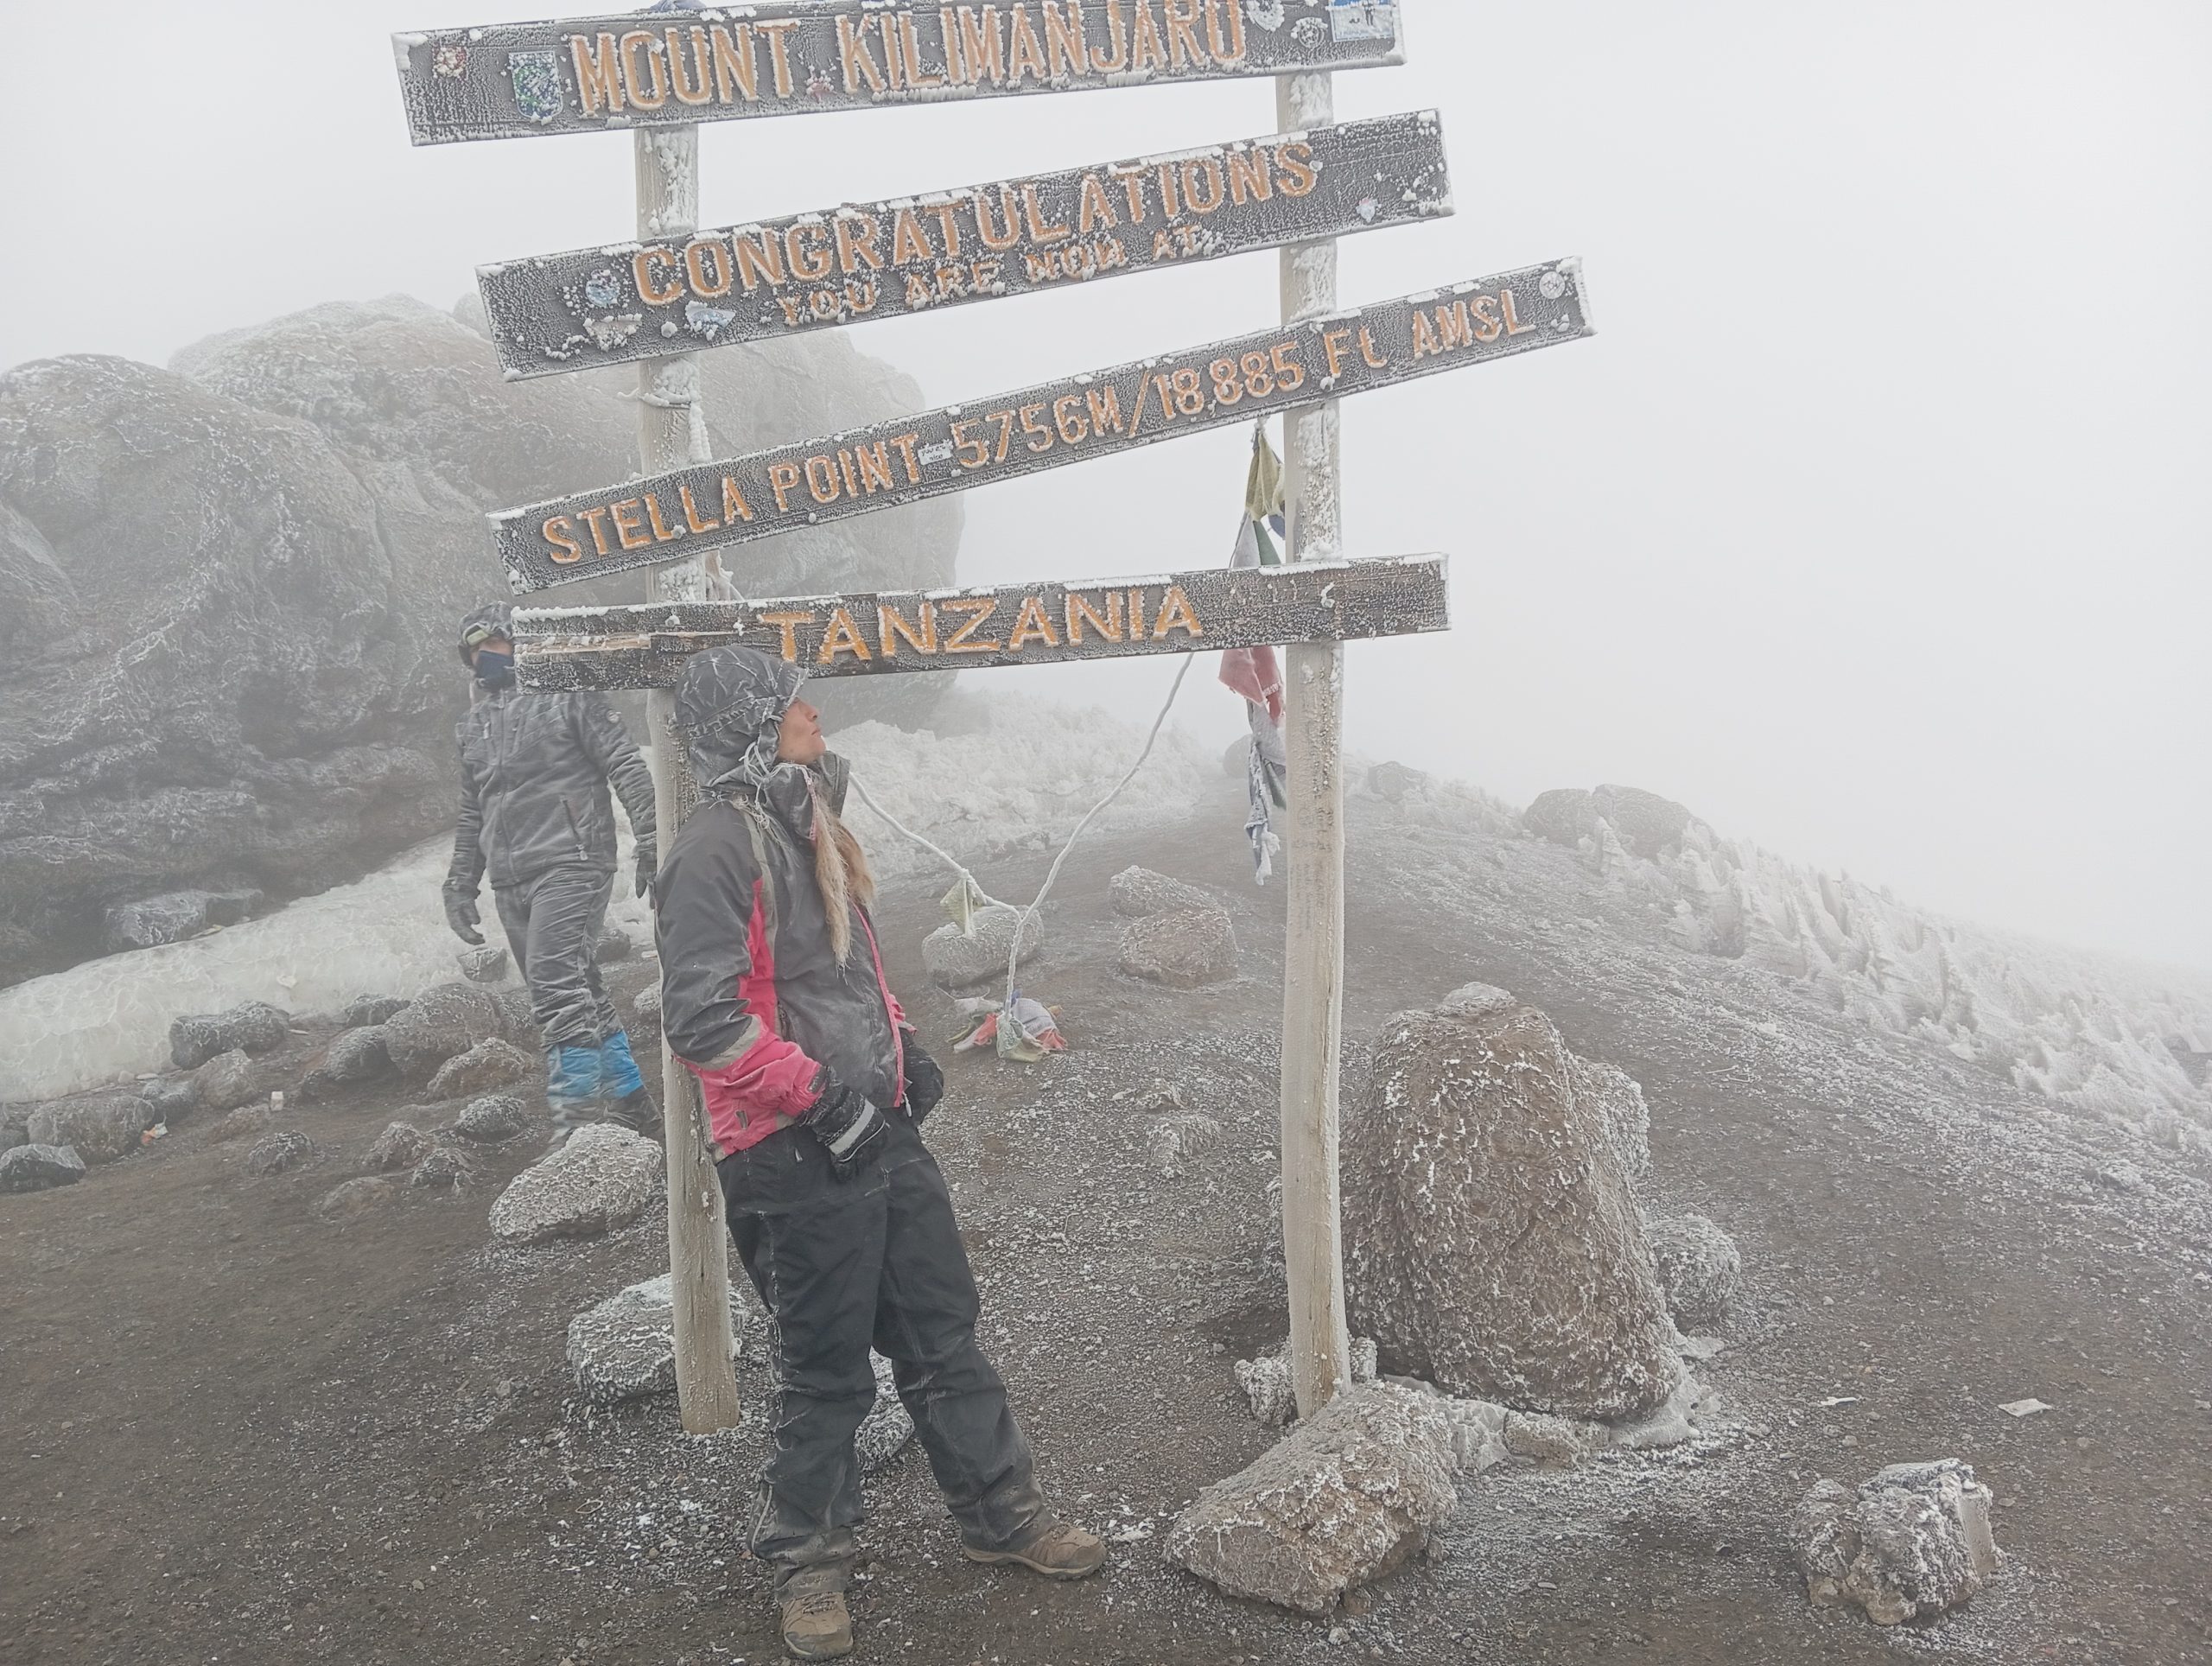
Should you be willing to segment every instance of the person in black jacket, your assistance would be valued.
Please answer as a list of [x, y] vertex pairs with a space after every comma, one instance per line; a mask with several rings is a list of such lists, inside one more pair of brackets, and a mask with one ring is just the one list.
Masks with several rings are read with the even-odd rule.
[[477, 897], [486, 873], [516, 965], [528, 986], [547, 1058], [547, 1092], [556, 1149], [576, 1127], [607, 1117], [658, 1138], [660, 1116], [638, 1070], [624, 1027], [601, 983], [595, 957], [617, 868], [616, 830], [608, 786], [619, 793], [635, 834], [637, 894], [645, 895], [657, 863], [652, 776], [607, 696], [589, 692], [538, 693], [516, 687], [508, 604], [493, 604], [463, 620], [461, 649], [480, 693], [456, 731], [461, 756], [461, 804], [452, 862], [443, 891], [448, 923], [466, 943], [483, 944]]
[[681, 682], [676, 710], [704, 801], [676, 839], [654, 887], [667, 1042], [702, 1084], [729, 1224], [747, 1274], [778, 1326], [777, 1404], [750, 1536], [754, 1555], [774, 1567], [785, 1646], [801, 1660], [832, 1659], [853, 1647], [845, 1595], [863, 1511], [853, 1437], [875, 1400], [870, 1346], [892, 1361], [896, 1383], [971, 1560], [1016, 1564], [1052, 1579], [1084, 1578], [1104, 1563], [1101, 1540], [1048, 1512], [1002, 1382], [975, 1339], [980, 1302], [944, 1179], [918, 1129], [944, 1092], [943, 1076], [916, 1040], [888, 984], [869, 912], [872, 885], [861, 847], [840, 819], [848, 769], [824, 745], [817, 713], [798, 697], [804, 673], [753, 649], [728, 645], [695, 657]]

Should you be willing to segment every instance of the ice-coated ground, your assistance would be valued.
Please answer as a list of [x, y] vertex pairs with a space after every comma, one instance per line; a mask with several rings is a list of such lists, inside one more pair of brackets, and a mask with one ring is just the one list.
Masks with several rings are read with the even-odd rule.
[[[168, 1067], [168, 1027], [174, 1017], [262, 999], [295, 1014], [331, 1009], [363, 993], [407, 995], [455, 977], [458, 943], [445, 925], [439, 894], [451, 848], [445, 839], [426, 843], [363, 881], [290, 905], [271, 915], [190, 940], [99, 959], [0, 991], [0, 1102], [48, 1099]], [[1008, 708], [986, 731], [952, 738], [907, 734], [874, 722], [839, 732], [835, 742], [885, 808], [969, 864], [989, 890], [991, 857], [1056, 843], [1138, 756], [1144, 733], [1102, 712], [1026, 703]], [[1160, 824], [1185, 816], [1198, 801], [1203, 772], [1215, 766], [1192, 741], [1166, 730], [1143, 772], [1093, 827], [1102, 831]], [[856, 802], [849, 811], [879, 873], [887, 878], [939, 868], [936, 859], [893, 835]], [[652, 939], [650, 912], [632, 893], [630, 839], [626, 827], [611, 921], [642, 944]], [[488, 893], [480, 900], [490, 941], [501, 941]]]

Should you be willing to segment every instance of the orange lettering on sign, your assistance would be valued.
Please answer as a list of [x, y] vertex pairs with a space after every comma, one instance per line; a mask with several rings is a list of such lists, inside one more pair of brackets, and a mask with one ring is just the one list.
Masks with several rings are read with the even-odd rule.
[[1166, 0], [1166, 32], [1173, 67], [1179, 69], [1187, 64], [1200, 68], [1209, 67], [1209, 61], [1197, 35], [1204, 9], [1204, 0]]
[[862, 489], [870, 496], [878, 491], [894, 489], [895, 484], [887, 442], [879, 441], [871, 445], [857, 446], [854, 451]]
[[691, 54], [692, 74], [687, 78], [682, 38], [676, 29], [667, 29], [665, 37], [673, 90], [679, 103], [694, 106], [711, 103], [713, 97], [710, 51], [704, 29], [694, 26], [687, 31]]
[[1440, 354], [1445, 350], [1427, 315], [1417, 310], [1414, 313], [1412, 320], [1412, 347], [1414, 359], [1417, 362], [1426, 357]]
[[894, 265], [904, 265], [915, 261], [927, 262], [934, 260], [936, 256], [919, 220], [910, 208], [902, 207], [898, 210], [894, 221], [890, 261]]
[[664, 288], [655, 270], [659, 264], [677, 265], [677, 258], [673, 251], [664, 247], [653, 247], [639, 251], [633, 259], [633, 278], [639, 297], [648, 305], [665, 305], [680, 298], [684, 292], [681, 282], [671, 282]]
[[1194, 639], [1202, 638], [1205, 633], [1191, 601], [1180, 586], [1170, 584], [1163, 599], [1160, 612], [1151, 633], [1154, 640], [1162, 640], [1173, 631], [1180, 629]]
[[917, 90], [929, 90], [944, 86], [950, 77], [950, 64], [948, 59], [947, 74], [944, 76], [927, 74], [922, 67], [917, 28], [912, 15], [901, 13], [899, 22], [906, 78], [909, 86]]
[[1341, 374], [1343, 350], [1351, 339], [1351, 333], [1348, 328], [1324, 329], [1322, 336], [1325, 355], [1328, 363], [1327, 377], [1333, 378]]
[[1043, 244], [1065, 239], [1072, 234], [1070, 227], [1064, 224], [1047, 221], [1044, 219], [1034, 182], [1022, 187], [1022, 198], [1027, 226], [1032, 240]]
[[1359, 331], [1359, 342], [1363, 357], [1369, 367], [1378, 370], [1388, 367], [1389, 362], [1387, 358], [1378, 354], [1374, 346], [1369, 328], [1363, 325]]
[[940, 37], [945, 55], [948, 79], [953, 85], [967, 85], [971, 80], [958, 54], [958, 26], [957, 14], [951, 6], [943, 6], [939, 10]]
[[620, 547], [626, 550], [649, 548], [652, 541], [637, 513], [643, 505], [638, 499], [613, 503], [609, 509]]
[[886, 70], [891, 90], [896, 92], [903, 90], [904, 78], [896, 20], [887, 13], [877, 20], [884, 40]]
[[1471, 304], [1471, 313], [1477, 323], [1473, 332], [1476, 341], [1486, 344], [1495, 340], [1503, 333], [1503, 326], [1497, 315], [1494, 302], [1489, 296], [1476, 297]]
[[1287, 176], [1279, 182], [1284, 196], [1302, 198], [1311, 194], [1318, 184], [1318, 173], [1312, 165], [1313, 149], [1309, 143], [1300, 141], [1281, 146], [1275, 154], [1278, 166]]
[[780, 241], [770, 230], [756, 228], [749, 233], [741, 231], [731, 233], [731, 241], [736, 258], [737, 277], [748, 295], [764, 283], [773, 288], [785, 282]]
[[1033, 595], [1024, 599], [1014, 628], [1007, 639], [1007, 646], [1009, 651], [1019, 652], [1033, 640], [1039, 642], [1049, 647], [1058, 647], [1058, 639], [1046, 612], [1041, 598]]
[[1082, 77], [1087, 72], [1087, 48], [1083, 7], [1079, 0], [1067, 0], [1064, 5], [1056, 5], [1052, 0], [1044, 0], [1044, 15], [1047, 49], [1052, 76]]
[[1116, 388], [1109, 385], [1101, 389], [1095, 388], [1088, 391], [1087, 398], [1090, 423], [1093, 429], [1102, 434], [1120, 432], [1123, 420]]
[[690, 244], [685, 251], [684, 270], [693, 293], [706, 298], [726, 295], [733, 286], [733, 275], [729, 251], [720, 241], [700, 240]]
[[833, 609], [821, 648], [817, 657], [818, 664], [832, 664], [839, 653], [849, 653], [864, 662], [873, 658], [847, 608], [839, 607]]
[[1162, 41], [1160, 29], [1153, 14], [1153, 0], [1135, 0], [1135, 22], [1130, 54], [1130, 69], [1135, 74], [1169, 67], [1166, 52]]
[[801, 471], [797, 465], [788, 462], [770, 463], [767, 473], [777, 499], [779, 512], [786, 513], [790, 511], [789, 493], [801, 482]]
[[817, 223], [804, 222], [787, 228], [783, 239], [788, 270], [794, 278], [817, 279], [829, 276], [834, 267], [834, 259], [827, 246], [828, 236], [823, 227]]
[[918, 627], [887, 603], [879, 603], [879, 643], [880, 653], [886, 658], [895, 658], [901, 638], [918, 652], [933, 656], [938, 652], [936, 613], [933, 604], [925, 599], [920, 604], [920, 621]]
[[623, 109], [623, 87], [616, 37], [609, 32], [597, 35], [595, 54], [592, 37], [578, 35], [569, 37], [582, 114], [588, 118], [606, 111], [619, 112]]
[[780, 612], [758, 615], [757, 623], [779, 627], [781, 633], [780, 658], [794, 663], [799, 656], [796, 634], [798, 626], [813, 625], [815, 615], [810, 612]]
[[1019, 87], [1026, 73], [1041, 83], [1050, 79], [1043, 46], [1036, 36], [1025, 6], [1017, 3], [1011, 11], [1006, 86]]
[[1120, 643], [1122, 639], [1123, 601], [1120, 592], [1108, 592], [1105, 598], [1107, 612], [1103, 618], [1091, 601], [1071, 591], [1065, 598], [1065, 613], [1066, 639], [1071, 647], [1082, 644], [1088, 629], [1107, 641]]
[[1085, 174], [1080, 192], [1078, 229], [1081, 235], [1089, 236], [1100, 228], [1113, 229], [1120, 225], [1110, 199], [1103, 185], [1096, 175]]
[[957, 217], [957, 200], [929, 206], [928, 211], [938, 219], [944, 240], [944, 252], [946, 258], [958, 258], [963, 251]]
[[648, 519], [654, 540], [658, 543], [672, 541], [684, 535], [680, 528], [670, 528], [664, 517], [655, 493], [648, 493], [644, 495]]
[[556, 550], [549, 558], [556, 563], [569, 564], [581, 562], [585, 551], [572, 535], [574, 524], [569, 517], [552, 517], [543, 524], [541, 536]]
[[734, 36], [729, 25], [716, 22], [709, 28], [717, 101], [728, 105], [740, 93], [747, 103], [758, 101], [757, 68], [751, 24], [736, 24]]
[[835, 503], [839, 494], [839, 483], [835, 460], [828, 455], [817, 455], [808, 458], [804, 466], [806, 484], [814, 501], [825, 505]]
[[1513, 293], [1510, 288], [1502, 291], [1499, 296], [1508, 336], [1535, 330], [1538, 326], [1522, 326], [1518, 323], [1515, 310]]
[[1132, 225], [1141, 225], [1147, 218], [1147, 213], [1144, 193], [1145, 176], [1141, 170], [1116, 169], [1111, 171], [1122, 180], [1129, 207], [1129, 216]]
[[837, 34], [846, 92], [857, 93], [863, 79], [874, 91], [880, 92], [886, 89], [885, 74], [876, 63], [867, 32], [872, 19], [864, 17], [858, 21], [841, 16], [837, 21]]
[[[667, 103], [668, 87], [666, 70], [658, 49], [662, 44], [656, 36], [647, 31], [633, 30], [623, 34], [619, 41], [620, 60], [627, 86], [628, 99], [634, 108], [657, 111]], [[645, 69], [640, 70], [639, 48], [643, 48]]]
[[[1241, 0], [1210, 0], [1207, 18], [1209, 44], [1215, 57], [1224, 67], [1241, 63], [1247, 54]], [[1224, 14], [1229, 22], [1225, 38], [1219, 20]]]
[[775, 92], [779, 97], [788, 98], [792, 95], [795, 86], [787, 40], [789, 33], [800, 26], [797, 19], [759, 22], [752, 27], [768, 37]]
[[893, 437], [888, 443], [899, 449], [905, 461], [909, 484], [918, 484], [922, 479], [917, 455], [917, 444], [920, 437], [918, 432]]
[[990, 218], [990, 206], [987, 194], [978, 191], [974, 199], [975, 213], [979, 234], [987, 248], [1002, 252], [1017, 246], [1020, 241], [1020, 232], [1017, 219], [1017, 211], [1011, 186], [999, 187], [1003, 213], [1003, 226], [995, 232]]
[[744, 496], [740, 483], [734, 476], [725, 475], [722, 480], [722, 513], [725, 524], [734, 525], [738, 520], [751, 522], [755, 518], [754, 513]]
[[1184, 162], [1179, 176], [1184, 196], [1190, 208], [1199, 215], [1208, 215], [1220, 210], [1226, 199], [1224, 175], [1219, 162], [1211, 157], [1200, 157]]
[[998, 604], [995, 598], [948, 598], [938, 604], [944, 611], [968, 615], [968, 621], [944, 642], [944, 652], [957, 653], [981, 653], [999, 652], [1001, 645], [995, 639], [971, 639], [977, 630], [995, 615]]
[[606, 534], [605, 525], [608, 511], [603, 506], [594, 506], [579, 512], [580, 518], [583, 519], [591, 531], [596, 553], [603, 556], [612, 553]]
[[690, 485], [679, 486], [679, 498], [684, 512], [686, 524], [690, 532], [696, 535], [719, 529], [721, 523], [704, 518], [695, 500]]
[[1267, 201], [1273, 194], [1273, 181], [1263, 154], [1256, 149], [1234, 152], [1229, 156], [1227, 171], [1229, 189], [1235, 203], [1241, 207], [1251, 201]]
[[884, 264], [876, 248], [879, 223], [874, 217], [855, 211], [840, 217], [836, 222], [836, 232], [840, 268], [844, 274], [850, 277], [861, 264], [880, 270]]
[[1103, 54], [1094, 48], [1090, 56], [1091, 67], [1102, 74], [1119, 73], [1128, 66], [1128, 42], [1120, 0], [1107, 0], [1105, 10], [1110, 50]]
[[982, 6], [980, 21], [973, 6], [963, 6], [960, 10], [960, 31], [963, 55], [965, 60], [970, 82], [979, 84], [988, 76], [993, 85], [1003, 85], [1007, 77], [996, 5]]
[[1439, 306], [1435, 310], [1435, 318], [1440, 334], [1441, 348], [1446, 351], [1472, 347], [1475, 339], [1466, 304], [1462, 301], [1448, 306]]

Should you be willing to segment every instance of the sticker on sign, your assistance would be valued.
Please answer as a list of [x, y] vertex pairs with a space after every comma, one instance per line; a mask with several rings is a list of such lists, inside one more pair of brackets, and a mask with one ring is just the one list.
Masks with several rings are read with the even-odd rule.
[[695, 555], [1149, 445], [1159, 442], [1555, 346], [1594, 334], [1578, 260], [1568, 259], [1498, 275], [963, 404], [493, 515], [493, 540], [517, 591], [528, 592], [685, 559]]

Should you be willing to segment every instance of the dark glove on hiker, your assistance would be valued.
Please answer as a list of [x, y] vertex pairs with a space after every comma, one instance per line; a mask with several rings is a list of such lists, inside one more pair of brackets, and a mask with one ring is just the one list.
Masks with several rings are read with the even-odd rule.
[[450, 890], [444, 893], [444, 907], [449, 926], [465, 943], [480, 946], [486, 941], [479, 928], [480, 917], [474, 898]]
[[636, 851], [635, 893], [639, 899], [649, 895], [657, 875], [658, 860], [657, 851], [651, 846], [642, 846]]
[[823, 1073], [821, 1095], [802, 1120], [830, 1152], [835, 1179], [848, 1182], [863, 1173], [877, 1159], [888, 1135], [890, 1128], [875, 1107], [862, 1095], [840, 1083], [825, 1069]]
[[941, 1069], [911, 1034], [905, 1039], [904, 1104], [912, 1122], [918, 1126], [943, 1100], [945, 1081]]

